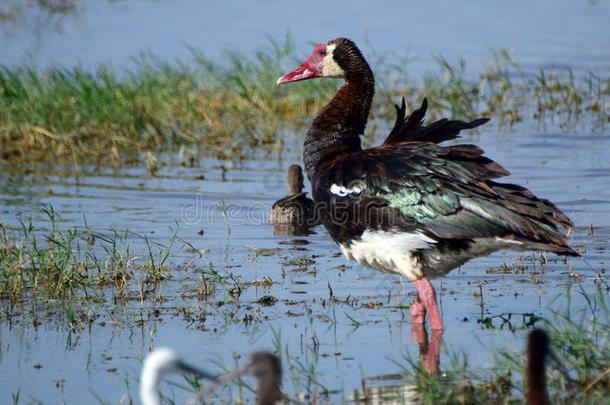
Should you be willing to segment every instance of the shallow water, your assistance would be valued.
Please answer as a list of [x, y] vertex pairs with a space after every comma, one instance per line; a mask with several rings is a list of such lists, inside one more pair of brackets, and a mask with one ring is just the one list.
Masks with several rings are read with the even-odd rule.
[[[265, 220], [272, 203], [285, 194], [284, 169], [301, 158], [295, 155], [285, 161], [251, 160], [222, 172], [229, 163], [201, 158], [197, 167], [180, 168], [176, 156], [167, 155], [156, 177], [150, 177], [143, 167], [110, 168], [46, 166], [23, 175], [23, 169], [0, 168], [0, 219], [11, 226], [32, 217], [42, 234], [52, 226], [39, 207], [49, 203], [64, 219], [61, 228], [83, 227], [84, 221], [98, 233], [98, 240], [115, 229], [132, 231], [127, 242], [140, 257], [147, 253], [142, 234], [152, 241], [167, 245], [173, 229], [196, 249], [207, 248], [210, 253], [184, 271], [184, 265], [199, 256], [179, 241], [172, 248], [172, 278], [160, 284], [158, 293], [167, 300], [114, 302], [109, 292], [104, 305], [91, 307], [96, 319], [90, 327], [70, 327], [69, 302], [28, 300], [14, 306], [0, 301], [0, 391], [3, 403], [18, 391], [22, 402], [66, 403], [123, 402], [136, 398], [141, 357], [153, 346], [170, 346], [207, 369], [218, 372], [220, 364], [232, 365], [234, 354], [244, 355], [256, 349], [272, 349], [279, 334], [283, 349], [307, 365], [316, 364], [317, 382], [331, 390], [334, 403], [359, 387], [364, 376], [370, 386], [389, 386], [397, 384], [390, 376], [400, 372], [406, 354], [417, 356], [417, 345], [412, 342], [408, 311], [397, 308], [412, 301], [415, 289], [393, 277], [346, 262], [321, 226], [307, 236], [278, 236]], [[1, 64], [15, 64], [29, 57], [42, 66], [54, 61], [70, 66], [78, 62], [89, 68], [108, 61], [116, 68], [130, 67], [130, 58], [146, 48], [163, 59], [188, 56], [184, 42], [217, 57], [225, 50], [249, 53], [264, 43], [266, 34], [280, 41], [289, 26], [303, 58], [311, 52], [309, 41], [322, 41], [342, 35], [363, 43], [365, 35], [378, 52], [403, 51], [408, 47], [419, 59], [408, 72], [415, 76], [435, 66], [431, 54], [441, 54], [453, 62], [461, 55], [474, 70], [498, 47], [515, 47], [515, 57], [530, 73], [550, 64], [570, 65], [577, 71], [609, 72], [610, 54], [608, 46], [610, 3], [569, 1], [515, 4], [508, 10], [502, 2], [463, 4], [418, 2], [349, 6], [310, 2], [306, 5], [272, 1], [261, 5], [190, 1], [87, 2], [78, 16], [62, 20], [63, 34], [47, 28], [37, 33], [21, 29], [0, 32]], [[523, 122], [512, 135], [499, 134], [489, 124], [478, 134], [466, 134], [463, 141], [476, 143], [513, 173], [509, 179], [556, 203], [578, 225], [571, 237], [573, 247], [584, 250], [586, 263], [578, 259], [551, 261], [545, 266], [512, 252], [500, 252], [470, 262], [436, 282], [446, 329], [443, 342], [451, 350], [464, 350], [473, 364], [492, 366], [491, 352], [504, 341], [520, 350], [524, 345], [524, 324], [532, 314], [549, 318], [553, 310], [564, 310], [566, 300], [559, 296], [571, 285], [573, 311], [587, 306], [579, 288], [593, 293], [596, 271], [607, 280], [610, 232], [610, 140], [606, 129], [593, 133], [588, 127], [558, 133]], [[208, 301], [196, 298], [201, 284], [199, 271], [211, 265], [223, 275], [232, 274], [245, 285], [238, 308], [219, 291]], [[284, 388], [287, 393], [304, 392], [303, 383], [292, 381], [293, 371], [288, 367]], [[526, 264], [526, 271], [517, 274], [487, 272], [512, 263]], [[187, 394], [166, 384], [162, 391], [182, 404]], [[506, 324], [500, 329], [499, 315], [512, 314], [513, 333]], [[476, 320], [493, 316], [498, 329], [490, 330]], [[255, 302], [266, 294], [279, 300], [270, 307]], [[247, 284], [267, 276], [274, 282], [270, 287]], [[313, 341], [319, 342], [317, 361], [312, 354]], [[229, 225], [221, 213], [223, 203], [227, 209]], [[441, 356], [441, 369], [448, 366], [448, 357]], [[259, 321], [240, 322], [250, 314]], [[303, 267], [303, 257], [314, 261]], [[329, 284], [336, 300], [330, 300]]]
[[[173, 248], [172, 279], [161, 283], [159, 292], [167, 301], [148, 301], [143, 305], [110, 301], [92, 310], [98, 317], [90, 328], [71, 330], [66, 324], [65, 308], [59, 300], [41, 304], [26, 302], [11, 308], [3, 301], [0, 334], [1, 369], [0, 378], [0, 393], [20, 393], [21, 399], [57, 403], [63, 398], [67, 403], [93, 402], [96, 397], [111, 404], [119, 402], [126, 396], [137, 399], [137, 379], [141, 359], [151, 346], [171, 346], [187, 357], [216, 372], [219, 364], [233, 364], [233, 354], [245, 355], [255, 349], [272, 349], [277, 333], [286, 351], [309, 365], [312, 361], [312, 334], [319, 341], [318, 382], [332, 391], [334, 401], [360, 386], [360, 379], [399, 373], [406, 353], [417, 356], [417, 345], [411, 341], [408, 311], [396, 307], [411, 302], [415, 291], [409, 283], [397, 284], [397, 278], [346, 262], [321, 226], [308, 236], [274, 236], [273, 227], [264, 222], [271, 203], [285, 193], [283, 172], [292, 161], [253, 160], [228, 170], [223, 181], [221, 162], [202, 158], [198, 167], [181, 168], [175, 156], [168, 156], [155, 179], [140, 168], [113, 169], [84, 167], [76, 178], [70, 168], [49, 167], [41, 174], [16, 174], [3, 167], [0, 200], [1, 220], [13, 224], [32, 215], [37, 227], [51, 227], [39, 210], [41, 204], [51, 204], [66, 220], [60, 227], [83, 227], [83, 218], [95, 230], [128, 229], [165, 244], [177, 223], [179, 236], [197, 248], [210, 248], [208, 255], [184, 272], [183, 265], [198, 256], [178, 241]], [[499, 328], [499, 315], [513, 314], [512, 327], [520, 329], [531, 317], [518, 314], [533, 314], [549, 318], [552, 310], [565, 308], [565, 287], [573, 285], [572, 310], [582, 308], [587, 304], [577, 289], [593, 293], [595, 272], [607, 278], [610, 231], [610, 173], [607, 163], [608, 135], [520, 133], [507, 136], [486, 130], [465, 142], [475, 142], [513, 173], [507, 180], [526, 186], [538, 195], [552, 200], [578, 224], [571, 238], [573, 246], [586, 249], [585, 258], [594, 271], [579, 259], [551, 261], [545, 266], [511, 252], [500, 252], [472, 261], [435, 283], [439, 294], [446, 330], [444, 342], [450, 350], [464, 350], [473, 364], [492, 366], [490, 351], [504, 340], [520, 350], [524, 345], [525, 330], [510, 331], [508, 325], [493, 331], [482, 326], [476, 319], [493, 316]], [[245, 284], [269, 276], [272, 286], [244, 286], [239, 308], [231, 303], [218, 307], [222, 293], [210, 301], [198, 300], [195, 293], [200, 288], [200, 276], [193, 271], [204, 268], [210, 263], [222, 274], [231, 273]], [[493, 274], [485, 271], [518, 261], [527, 267], [523, 273]], [[130, 237], [129, 246], [142, 254], [146, 251], [141, 237]], [[182, 402], [187, 394], [165, 385], [164, 393]], [[267, 294], [279, 300], [274, 306], [265, 306], [255, 302]], [[256, 314], [258, 322], [239, 322], [246, 314]], [[302, 392], [288, 380], [284, 385], [286, 392]], [[229, 227], [221, 214], [222, 200], [228, 209]], [[371, 379], [369, 385], [392, 385], [385, 379]], [[314, 260], [303, 268], [297, 262], [301, 257]], [[329, 303], [329, 283], [338, 302]], [[182, 306], [194, 312], [189, 319], [181, 310]], [[257, 253], [250, 247], [276, 249]], [[441, 356], [441, 369], [447, 365], [447, 356]], [[483, 291], [483, 305], [475, 293]], [[204, 321], [196, 317], [207, 310]], [[34, 318], [43, 323], [34, 326]]]
[[281, 43], [289, 30], [299, 51], [308, 55], [311, 51], [310, 41], [323, 42], [341, 36], [350, 37], [362, 46], [367, 39], [378, 52], [394, 51], [402, 55], [409, 49], [410, 55], [418, 59], [408, 71], [417, 76], [435, 66], [433, 55], [442, 55], [454, 64], [459, 57], [464, 57], [470, 70], [479, 71], [481, 64], [489, 59], [493, 50], [514, 48], [514, 55], [526, 71], [536, 73], [541, 65], [571, 66], [577, 71], [591, 71], [607, 74], [610, 70], [609, 25], [610, 3], [602, 1], [538, 1], [535, 5], [523, 0], [511, 3], [467, 1], [458, 3], [445, 0], [432, 3], [420, 0], [407, 2], [340, 2], [310, 1], [305, 4], [274, 0], [261, 3], [241, 2], [237, 7], [234, 2], [185, 0], [178, 1], [163, 0], [122, 2], [106, 1], [83, 2], [75, 15], [58, 19], [59, 31], [45, 19], [39, 24], [4, 24], [0, 30], [1, 64], [14, 64], [30, 60], [44, 67], [52, 62], [72, 66], [78, 62], [90, 69], [105, 61], [118, 69], [131, 66], [131, 58], [147, 50], [165, 60], [188, 57], [187, 43], [214, 58], [226, 51], [239, 51], [249, 55], [270, 37]]

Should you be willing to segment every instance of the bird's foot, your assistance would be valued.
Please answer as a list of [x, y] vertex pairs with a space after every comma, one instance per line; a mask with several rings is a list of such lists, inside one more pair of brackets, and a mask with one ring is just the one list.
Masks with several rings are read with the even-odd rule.
[[425, 321], [426, 310], [424, 305], [419, 298], [413, 303], [409, 309], [410, 315], [411, 320], [412, 324], [423, 324]]

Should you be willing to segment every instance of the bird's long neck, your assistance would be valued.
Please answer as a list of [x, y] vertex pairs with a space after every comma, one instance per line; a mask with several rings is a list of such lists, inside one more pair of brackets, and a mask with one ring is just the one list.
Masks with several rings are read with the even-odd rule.
[[281, 397], [281, 392], [279, 386], [280, 385], [279, 381], [278, 376], [268, 376], [259, 380], [258, 389], [258, 397], [256, 405], [274, 405], [278, 403]]
[[361, 144], [360, 137], [364, 132], [374, 93], [374, 81], [372, 73], [365, 61], [364, 65], [357, 76], [347, 78], [347, 82], [341, 87], [327, 106], [315, 118], [306, 136], [303, 155], [304, 164], [308, 178], [312, 181], [317, 167], [323, 162], [346, 153], [361, 150]]
[[546, 405], [550, 403], [546, 389], [546, 380], [544, 363], [544, 359], [540, 359], [535, 361], [528, 367], [528, 405]]
[[528, 405], [547, 405], [550, 403], [546, 386], [546, 381], [545, 362], [550, 350], [548, 346], [548, 337], [542, 331], [536, 330], [530, 334], [528, 345], [528, 363], [527, 367], [528, 391], [527, 401]]
[[161, 405], [161, 401], [158, 390], [160, 379], [161, 378], [160, 374], [157, 370], [153, 370], [149, 368], [145, 368], [142, 376], [141, 377], [140, 393], [141, 403], [144, 405]]

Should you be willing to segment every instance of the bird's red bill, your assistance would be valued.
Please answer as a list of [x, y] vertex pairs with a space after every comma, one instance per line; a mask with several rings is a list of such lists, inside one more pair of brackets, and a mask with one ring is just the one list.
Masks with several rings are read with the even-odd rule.
[[324, 57], [326, 54], [326, 44], [318, 44], [315, 48], [311, 56], [299, 67], [293, 71], [279, 78], [276, 85], [309, 79], [322, 76], [322, 73], [324, 65]]

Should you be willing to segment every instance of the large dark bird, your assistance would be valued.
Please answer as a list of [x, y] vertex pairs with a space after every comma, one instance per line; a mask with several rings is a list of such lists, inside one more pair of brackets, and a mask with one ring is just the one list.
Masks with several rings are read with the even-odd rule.
[[305, 139], [303, 157], [306, 172], [311, 183], [316, 210], [321, 212], [323, 224], [348, 259], [356, 259], [361, 265], [404, 275], [413, 282], [418, 292], [418, 299], [410, 309], [414, 322], [423, 322], [427, 312], [433, 329], [443, 329], [434, 289], [428, 278], [443, 275], [471, 258], [488, 254], [499, 249], [535, 249], [565, 255], [578, 255], [568, 245], [568, 239], [557, 227], [573, 228], [572, 222], [548, 200], [538, 198], [526, 188], [491, 180], [510, 174], [503, 167], [483, 155], [483, 151], [475, 145], [439, 146], [441, 142], [457, 138], [460, 130], [477, 127], [489, 120], [482, 119], [466, 122], [443, 119], [426, 126], [422, 124], [428, 101], [408, 117], [404, 117], [405, 107], [396, 107], [399, 115], [393, 129], [382, 146], [362, 150], [360, 137], [364, 132], [374, 92], [374, 81], [371, 69], [354, 42], [343, 37], [316, 46], [311, 56], [296, 70], [280, 78], [278, 84], [320, 77], [342, 78], [346, 81], [326, 107], [315, 117]]

